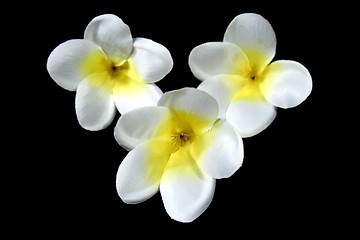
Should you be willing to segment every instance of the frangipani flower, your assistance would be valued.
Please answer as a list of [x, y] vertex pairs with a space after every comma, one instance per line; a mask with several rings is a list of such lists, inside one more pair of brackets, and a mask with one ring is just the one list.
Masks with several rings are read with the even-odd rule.
[[53, 50], [48, 59], [47, 68], [50, 75], [57, 84], [67, 90], [76, 91], [75, 107], [78, 120], [82, 127], [89, 130], [99, 130], [108, 126], [114, 118], [117, 109], [122, 114], [139, 107], [146, 106], [155, 106], [163, 92], [153, 83], [162, 79], [172, 69], [173, 63], [170, 53], [164, 46], [151, 40], [143, 38], [137, 38], [133, 39], [129, 28], [121, 19], [114, 15], [106, 14], [94, 18], [88, 25], [85, 31], [84, 39], [69, 40], [61, 44]]
[[219, 102], [219, 118], [225, 118], [236, 127], [242, 137], [250, 137], [264, 130], [274, 119], [276, 115], [275, 107], [288, 108], [297, 106], [307, 98], [312, 89], [312, 77], [306, 68], [298, 62], [285, 60], [271, 62], [275, 54], [276, 40], [275, 34], [269, 22], [258, 14], [241, 14], [234, 18], [226, 30], [223, 42], [211, 42], [203, 44], [193, 49], [189, 57], [189, 65], [194, 75], [199, 79], [204, 81], [197, 87], [211, 95]]
[[216, 100], [203, 91], [191, 88], [186, 88], [166, 93], [160, 98], [158, 106], [139, 108], [121, 116], [115, 128], [115, 137], [119, 144], [128, 149], [132, 149], [119, 166], [116, 182], [118, 194], [125, 203], [138, 203], [144, 201], [152, 196], [160, 190], [161, 196], [166, 210], [170, 217], [180, 222], [191, 222], [204, 212], [212, 200], [215, 188], [215, 179], [229, 177], [242, 165], [243, 155], [243, 144], [239, 133], [224, 119], [217, 120], [218, 112], [218, 106]]

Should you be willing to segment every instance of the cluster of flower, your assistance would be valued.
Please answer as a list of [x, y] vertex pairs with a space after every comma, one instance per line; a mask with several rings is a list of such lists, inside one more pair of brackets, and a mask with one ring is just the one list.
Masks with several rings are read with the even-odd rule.
[[312, 90], [312, 79], [307, 69], [298, 62], [283, 60], [271, 62], [275, 54], [276, 44], [275, 34], [269, 22], [258, 14], [241, 14], [234, 18], [226, 30], [223, 42], [209, 42], [196, 47], [191, 52], [189, 58], [189, 66], [195, 77], [202, 81], [198, 88], [185, 88], [164, 93], [154, 83], [164, 78], [171, 70], [173, 66], [172, 58], [168, 50], [162, 45], [146, 38], [132, 38], [129, 27], [116, 15], [106, 14], [94, 18], [85, 29], [84, 39], [70, 40], [59, 45], [50, 54], [47, 64], [47, 70], [54, 81], [63, 88], [72, 91], [76, 91], [75, 108], [79, 124], [86, 129], [95, 131], [106, 128], [112, 121], [117, 110], [122, 114], [115, 127], [115, 139], [121, 146], [130, 151], [120, 165], [116, 178], [116, 188], [121, 199], [127, 203], [138, 203], [144, 201], [160, 191], [165, 208], [170, 217], [180, 222], [191, 222], [204, 212], [211, 202], [215, 188], [215, 179], [228, 178], [239, 169], [243, 160], [243, 148], [242, 137], [250, 137], [264, 130], [276, 117], [276, 107], [287, 108], [296, 106], [306, 99]]

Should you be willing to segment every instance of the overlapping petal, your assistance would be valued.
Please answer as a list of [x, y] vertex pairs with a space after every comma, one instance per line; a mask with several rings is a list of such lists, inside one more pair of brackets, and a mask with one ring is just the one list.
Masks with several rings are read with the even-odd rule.
[[124, 84], [120, 82], [116, 82], [113, 91], [113, 97], [117, 108], [120, 113], [123, 114], [140, 107], [147, 106], [155, 106], [162, 95], [163, 94], [160, 88], [154, 84], [148, 84], [134, 81], [130, 81], [129, 84], [124, 85]]
[[119, 144], [127, 149], [132, 149], [138, 145], [144, 142], [153, 138], [161, 138], [167, 135], [168, 136], [170, 135], [173, 128], [173, 121], [174, 115], [168, 108], [160, 106], [155, 106], [151, 107], [145, 107], [136, 109], [121, 116], [118, 121], [114, 132], [115, 138]]
[[[85, 80], [81, 81], [77, 89], [75, 103], [76, 114], [79, 122], [82, 127], [88, 130], [96, 131], [107, 127], [112, 121], [115, 115], [116, 110], [114, 102], [112, 97], [107, 91], [107, 86], [99, 87], [100, 86], [95, 87], [90, 78], [86, 78]], [[101, 75], [100, 78], [97, 83], [101, 83]], [[94, 75], [89, 77], [95, 77]]]
[[58, 85], [67, 90], [75, 91], [80, 81], [84, 79], [90, 72], [83, 72], [81, 66], [89, 55], [94, 53], [98, 53], [100, 55], [104, 55], [100, 47], [92, 41], [80, 39], [66, 41], [61, 44], [54, 49], [49, 56], [47, 63], [47, 69], [49, 73], [52, 78]]
[[164, 170], [160, 186], [160, 192], [166, 211], [172, 219], [183, 222], [191, 222], [203, 213], [212, 201], [215, 188], [215, 179], [214, 179], [207, 175], [201, 170], [192, 156], [189, 148], [180, 148], [175, 154], [171, 155], [169, 161]]
[[257, 134], [269, 126], [276, 116], [276, 112], [275, 107], [264, 99], [265, 100], [258, 100], [254, 101], [248, 100], [236, 100], [231, 103], [227, 109], [226, 118], [239, 132], [242, 137], [249, 137], [253, 136]]
[[243, 50], [246, 54], [251, 62], [261, 64], [263, 69], [273, 58], [275, 54], [276, 46], [276, 38], [275, 33], [269, 22], [264, 18], [258, 14], [248, 13], [245, 14], [241, 14], [234, 18], [232, 22], [229, 25], [225, 33], [224, 38], [224, 42], [229, 42], [235, 44]]
[[208, 132], [199, 136], [192, 145], [193, 154], [199, 166], [209, 175], [217, 179], [230, 177], [232, 175], [241, 167], [243, 160], [243, 143], [241, 138], [237, 131], [225, 120], [219, 119], [214, 125], [212, 129]]
[[117, 63], [119, 63], [127, 59], [130, 55], [133, 49], [133, 39], [129, 28], [120, 18], [115, 15], [109, 14], [105, 14], [96, 17], [90, 22], [86, 28], [84, 35], [84, 38], [92, 41], [98, 44], [106, 53], [111, 60]]
[[165, 93], [161, 98], [158, 103], [159, 106], [163, 106], [167, 107], [181, 119], [181, 120], [190, 124], [196, 135], [202, 132], [206, 131], [211, 128], [217, 117], [218, 113], [218, 105], [215, 99], [209, 95], [209, 94], [194, 88], [185, 88], [173, 91]]
[[219, 109], [218, 118], [225, 118], [227, 109], [233, 98], [239, 90], [244, 87], [244, 81], [241, 80], [241, 76], [237, 75], [229, 75], [223, 74], [225, 75], [217, 75], [206, 80], [202, 82], [198, 87], [198, 89], [208, 93], [215, 98], [218, 104]]
[[307, 98], [311, 92], [312, 88], [312, 79], [310, 74], [308, 70], [301, 64], [297, 62], [293, 61], [283, 60], [279, 60], [281, 61], [276, 61], [270, 64], [267, 70], [266, 76], [262, 85], [262, 92], [267, 101], [275, 106], [283, 108], [289, 108], [297, 106]]
[[[122, 162], [119, 167], [116, 178], [116, 186], [118, 194], [124, 202], [133, 204], [144, 201], [154, 195], [158, 191], [160, 182], [162, 177], [163, 171], [170, 157], [169, 142], [159, 139], [152, 139], [141, 144], [128, 153], [128, 154]], [[163, 146], [160, 149], [159, 146]]]
[[160, 80], [166, 76], [171, 70], [173, 66], [173, 61], [169, 51], [162, 45], [151, 40], [143, 38], [136, 38], [134, 41], [134, 50], [131, 56], [138, 73], [143, 80], [150, 83], [156, 82]]
[[200, 80], [205, 80], [211, 77], [221, 74], [240, 74], [249, 70], [250, 68], [249, 62], [247, 57], [245, 53], [237, 46], [231, 43], [223, 42], [210, 42], [198, 46], [194, 48], [191, 52], [189, 56], [189, 64], [190, 68], [194, 75], [196, 77]]

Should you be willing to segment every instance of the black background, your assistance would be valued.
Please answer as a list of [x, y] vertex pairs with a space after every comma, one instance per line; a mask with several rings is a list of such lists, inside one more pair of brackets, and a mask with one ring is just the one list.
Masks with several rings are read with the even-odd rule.
[[[336, 195], [333, 191], [336, 186], [338, 172], [329, 170], [327, 166], [335, 164], [325, 153], [333, 150], [330, 145], [324, 143], [333, 135], [322, 118], [326, 114], [325, 87], [332, 80], [324, 77], [324, 53], [328, 51], [327, 43], [332, 35], [329, 30], [333, 24], [333, 8], [325, 10], [322, 6], [289, 1], [285, 4], [233, 1], [199, 2], [134, 2], [108, 1], [80, 3], [76, 2], [53, 2], [29, 7], [22, 24], [13, 31], [30, 31], [26, 38], [19, 40], [28, 47], [19, 51], [26, 55], [27, 77], [20, 80], [31, 84], [23, 86], [26, 93], [16, 111], [30, 110], [21, 116], [17, 127], [20, 132], [14, 143], [25, 146], [13, 152], [14, 156], [27, 155], [16, 160], [23, 170], [15, 175], [22, 180], [14, 191], [22, 196], [18, 207], [22, 209], [12, 222], [32, 226], [26, 231], [47, 236], [91, 236], [107, 234], [115, 238], [130, 236], [158, 237], [163, 235], [168, 237], [189, 236], [195, 232], [220, 234], [225, 237], [249, 235], [256, 237], [260, 234], [290, 237], [337, 231], [328, 225], [339, 220], [333, 216], [339, 211], [329, 201]], [[170, 219], [165, 210], [159, 193], [143, 203], [132, 205], [125, 204], [118, 196], [115, 187], [115, 178], [118, 167], [127, 152], [118, 145], [113, 136], [113, 130], [119, 114], [107, 129], [96, 132], [87, 131], [78, 124], [75, 112], [75, 93], [62, 89], [49, 76], [46, 69], [47, 57], [55, 47], [66, 40], [83, 38], [83, 33], [88, 23], [96, 16], [107, 13], [118, 15], [130, 28], [133, 37], [146, 37], [162, 44], [170, 51], [174, 62], [173, 69], [158, 85], [164, 92], [185, 87], [197, 87], [200, 82], [192, 74], [188, 66], [188, 55], [193, 48], [205, 42], [222, 41], [226, 28], [235, 16], [249, 12], [259, 13], [271, 23], [277, 38], [277, 50], [274, 60], [284, 59], [297, 61], [305, 65], [313, 77], [313, 90], [307, 100], [297, 107], [285, 110], [279, 109], [275, 121], [264, 131], [253, 137], [244, 139], [245, 156], [243, 166], [229, 179], [217, 180], [214, 198], [207, 210], [192, 223], [183, 224]]]

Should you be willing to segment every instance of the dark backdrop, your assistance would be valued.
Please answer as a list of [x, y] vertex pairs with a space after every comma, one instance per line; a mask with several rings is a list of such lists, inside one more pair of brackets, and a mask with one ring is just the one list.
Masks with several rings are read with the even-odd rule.
[[[335, 182], [326, 169], [330, 161], [322, 154], [331, 147], [320, 144], [330, 136], [321, 118], [324, 114], [324, 87], [330, 79], [324, 79], [322, 62], [327, 48], [324, 44], [331, 34], [328, 29], [334, 20], [328, 17], [332, 12], [324, 13], [322, 6], [315, 6], [310, 3], [290, 2], [284, 4], [236, 1], [231, 0], [202, 3], [190, 2], [153, 2], [149, 3], [110, 1], [80, 3], [74, 2], [54, 2], [30, 6], [22, 24], [15, 31], [30, 30], [22, 43], [32, 46], [23, 50], [27, 65], [32, 65], [32, 70], [28, 70], [28, 77], [20, 81], [31, 82], [32, 88], [23, 89], [29, 94], [23, 97], [19, 110], [28, 109], [19, 126], [23, 137], [17, 144], [23, 143], [27, 156], [22, 168], [26, 173], [21, 185], [23, 200], [22, 206], [26, 209], [17, 219], [32, 226], [29, 231], [51, 236], [80, 236], [96, 234], [110, 234], [116, 238], [137, 235], [147, 237], [161, 236], [174, 237], [183, 234], [190, 237], [197, 229], [199, 234], [212, 232], [230, 237], [248, 234], [270, 234], [288, 236], [306, 236], [315, 230], [318, 234], [330, 230], [321, 223], [333, 216], [327, 204], [329, 190]], [[182, 224], [170, 219], [165, 210], [159, 193], [143, 203], [132, 205], [124, 204], [116, 193], [115, 180], [117, 168], [128, 152], [119, 146], [113, 137], [113, 130], [119, 114], [107, 129], [94, 133], [81, 128], [77, 121], [75, 111], [75, 93], [64, 90], [51, 79], [46, 70], [47, 57], [56, 46], [69, 39], [82, 38], [85, 28], [92, 18], [101, 14], [110, 13], [117, 15], [130, 27], [133, 37], [145, 37], [161, 43], [171, 52], [174, 62], [173, 70], [157, 84], [164, 92], [184, 87], [197, 87], [200, 82], [192, 74], [188, 66], [188, 55], [192, 49], [202, 43], [222, 40], [226, 28], [236, 15], [251, 12], [260, 14], [271, 23], [277, 38], [277, 50], [274, 60], [286, 59], [298, 61], [308, 68], [313, 78], [313, 90], [308, 99], [297, 107], [286, 110], [279, 109], [275, 121], [263, 132], [253, 137], [244, 139], [245, 158], [242, 166], [230, 179], [217, 180], [215, 195], [208, 209], [191, 224]]]

